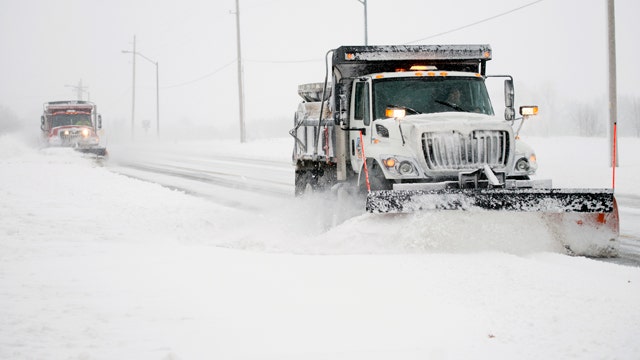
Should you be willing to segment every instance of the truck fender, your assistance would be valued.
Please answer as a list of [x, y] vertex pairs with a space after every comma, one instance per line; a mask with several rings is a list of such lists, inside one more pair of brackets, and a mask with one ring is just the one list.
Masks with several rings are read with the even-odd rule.
[[[372, 191], [385, 190], [390, 190], [393, 188], [392, 181], [388, 180], [384, 175], [381, 165], [376, 159], [372, 158], [366, 158], [367, 166], [369, 173], [369, 180]], [[363, 189], [366, 193], [366, 177], [364, 171], [364, 162], [360, 167], [358, 174], [357, 181], [358, 188]]]

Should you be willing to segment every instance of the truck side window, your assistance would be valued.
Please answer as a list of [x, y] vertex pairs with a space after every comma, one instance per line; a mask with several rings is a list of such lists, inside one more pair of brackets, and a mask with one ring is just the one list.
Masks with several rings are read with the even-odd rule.
[[356, 82], [355, 99], [354, 120], [360, 120], [364, 121], [364, 125], [370, 125], [370, 112], [369, 89], [369, 84], [366, 82]]

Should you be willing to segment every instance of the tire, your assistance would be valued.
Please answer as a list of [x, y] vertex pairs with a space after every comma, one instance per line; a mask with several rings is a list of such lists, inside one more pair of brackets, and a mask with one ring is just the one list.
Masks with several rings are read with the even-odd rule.
[[336, 183], [336, 170], [335, 165], [322, 165], [322, 164], [316, 167], [307, 166], [298, 168], [295, 173], [295, 195], [300, 196], [309, 190], [309, 186], [312, 191], [316, 192], [328, 190]]
[[296, 170], [295, 175], [295, 196], [298, 197], [303, 195], [307, 191], [307, 187], [311, 182], [311, 175], [310, 171], [304, 170]]
[[[376, 161], [372, 159], [368, 159], [367, 162], [369, 177], [370, 191], [388, 190], [392, 190], [393, 186], [393, 182], [385, 178], [382, 170], [380, 166]], [[363, 167], [362, 172], [360, 177], [361, 185], [360, 187], [362, 192], [367, 193], [366, 179], [366, 175]]]

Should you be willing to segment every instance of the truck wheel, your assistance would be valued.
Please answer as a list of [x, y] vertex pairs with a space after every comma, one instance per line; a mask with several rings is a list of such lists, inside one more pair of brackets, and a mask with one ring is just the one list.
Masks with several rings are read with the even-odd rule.
[[308, 191], [321, 192], [330, 189], [336, 181], [336, 177], [335, 166], [322, 166], [324, 167], [312, 168], [304, 168], [296, 170], [295, 185], [295, 195], [298, 196], [302, 195]]
[[308, 184], [310, 186], [311, 176], [311, 172], [304, 170], [296, 170], [295, 175], [295, 197], [302, 196], [306, 192]]
[[[369, 180], [371, 191], [387, 190], [391, 190], [393, 188], [392, 181], [385, 178], [382, 170], [377, 162], [371, 159], [367, 161], [369, 176]], [[362, 173], [361, 178], [361, 188], [366, 194], [366, 178], [364, 173]]]

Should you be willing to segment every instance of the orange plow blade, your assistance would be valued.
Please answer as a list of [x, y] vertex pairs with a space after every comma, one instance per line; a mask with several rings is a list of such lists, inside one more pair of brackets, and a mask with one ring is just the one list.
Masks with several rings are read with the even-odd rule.
[[615, 198], [613, 200], [613, 211], [604, 213], [577, 213], [573, 212], [565, 213], [545, 213], [544, 215], [547, 225], [557, 239], [562, 242], [569, 253], [594, 257], [614, 257], [618, 256], [618, 239], [620, 231], [618, 208]]

